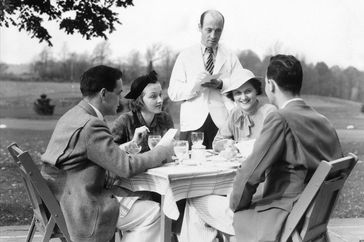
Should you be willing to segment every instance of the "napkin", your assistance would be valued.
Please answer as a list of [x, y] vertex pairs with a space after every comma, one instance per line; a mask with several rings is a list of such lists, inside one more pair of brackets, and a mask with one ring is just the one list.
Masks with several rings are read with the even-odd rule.
[[249, 156], [252, 153], [255, 141], [255, 139], [250, 139], [248, 140], [242, 140], [235, 144], [235, 145], [238, 149], [241, 155], [245, 158]]

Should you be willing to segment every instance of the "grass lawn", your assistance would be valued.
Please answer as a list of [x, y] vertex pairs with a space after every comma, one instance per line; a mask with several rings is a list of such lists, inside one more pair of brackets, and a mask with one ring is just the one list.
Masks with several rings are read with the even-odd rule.
[[11, 225], [30, 224], [32, 217], [32, 212], [30, 202], [23, 183], [21, 176], [6, 147], [12, 142], [16, 142], [25, 150], [29, 150], [34, 160], [39, 162], [39, 158], [41, 154], [45, 149], [48, 141], [51, 135], [51, 131], [41, 131], [13, 129], [14, 130], [6, 129], [0, 129], [0, 135], [1, 139], [0, 148], [0, 226]]
[[[12, 142], [16, 142], [25, 150], [29, 150], [34, 160], [39, 162], [40, 154], [44, 152], [51, 135], [52, 130], [6, 129], [0, 129], [0, 226], [9, 225], [14, 225], [29, 224], [32, 217], [32, 212], [28, 198], [20, 176], [6, 148]], [[24, 83], [6, 82], [0, 81], [0, 118], [52, 119], [56, 119], [72, 106], [80, 100], [78, 85], [69, 83]], [[360, 104], [353, 102], [332, 98], [312, 96], [304, 96], [305, 100], [330, 119], [337, 130], [345, 153], [352, 152], [358, 155], [360, 160], [364, 161], [364, 114], [360, 112]], [[334, 212], [333, 217], [347, 218], [358, 217], [364, 217], [364, 163], [360, 163], [354, 169], [344, 187]], [[35, 113], [32, 108], [32, 104], [41, 93], [45, 93], [57, 104], [54, 116], [40, 116]], [[169, 110], [177, 127], [179, 122], [179, 106], [175, 104], [169, 104]], [[354, 129], [350, 130], [345, 129], [350, 125], [354, 126]]]

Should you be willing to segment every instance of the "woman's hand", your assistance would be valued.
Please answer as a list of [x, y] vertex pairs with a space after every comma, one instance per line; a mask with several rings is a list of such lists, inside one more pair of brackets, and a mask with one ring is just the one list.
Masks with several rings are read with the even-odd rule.
[[150, 131], [147, 126], [143, 126], [136, 128], [134, 132], [134, 136], [132, 140], [133, 141], [137, 144], [139, 145], [144, 137], [146, 136], [149, 131], [150, 133]]

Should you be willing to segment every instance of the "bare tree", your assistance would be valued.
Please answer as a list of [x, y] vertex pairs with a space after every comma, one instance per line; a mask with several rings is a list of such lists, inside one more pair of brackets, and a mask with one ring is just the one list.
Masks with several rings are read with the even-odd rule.
[[99, 64], [97, 65], [104, 64], [108, 61], [108, 59], [111, 53], [110, 44], [108, 41], [103, 41], [96, 45], [96, 46], [93, 51], [92, 57], [94, 65], [95, 64]]
[[149, 73], [154, 67], [153, 62], [156, 61], [161, 58], [161, 54], [163, 50], [163, 46], [159, 43], [154, 43], [156, 44], [153, 44], [149, 47], [147, 48], [145, 56], [148, 64], [147, 67], [147, 72]]
[[0, 62], [0, 75], [5, 73], [8, 68], [8, 65], [6, 63]]
[[162, 52], [160, 62], [159, 60], [160, 65], [159, 65], [161, 70], [159, 80], [161, 81], [162, 87], [162, 88], [166, 88], [168, 87], [170, 78], [175, 61], [177, 57], [177, 53], [174, 52], [171, 48], [167, 47], [165, 47]]
[[40, 53], [35, 62], [33, 65], [33, 69], [35, 73], [36, 73], [41, 77], [46, 77], [48, 72], [49, 72], [49, 66], [51, 61], [53, 61], [52, 52], [50, 48], [49, 47], [45, 47]]

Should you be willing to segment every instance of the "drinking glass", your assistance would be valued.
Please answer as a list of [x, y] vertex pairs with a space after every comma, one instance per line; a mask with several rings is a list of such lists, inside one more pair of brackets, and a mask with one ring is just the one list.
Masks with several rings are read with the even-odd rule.
[[137, 144], [138, 143], [132, 142], [131, 142], [127, 149], [127, 152], [130, 154], [136, 154], [140, 152], [142, 148], [142, 147]]
[[178, 140], [174, 142], [174, 152], [178, 159], [178, 163], [181, 164], [181, 163], [184, 159], [188, 159], [188, 151], [189, 147], [188, 145], [188, 141], [182, 140]]
[[202, 145], [204, 138], [204, 133], [202, 132], [192, 132], [191, 135], [191, 141], [193, 145], [200, 145], [198, 146]]
[[161, 139], [161, 135], [149, 135], [148, 138], [148, 145], [150, 149], [152, 149], [158, 144]]

